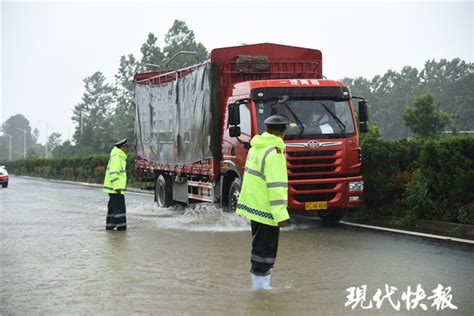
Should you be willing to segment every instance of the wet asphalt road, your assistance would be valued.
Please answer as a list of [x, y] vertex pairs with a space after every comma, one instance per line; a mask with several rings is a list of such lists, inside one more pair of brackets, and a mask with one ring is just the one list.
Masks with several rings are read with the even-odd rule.
[[[438, 284], [451, 287], [452, 301], [457, 310], [447, 308], [437, 314], [474, 315], [474, 246], [343, 226], [325, 227], [315, 220], [297, 220], [281, 232], [278, 258], [272, 276], [274, 290], [267, 292], [250, 292], [249, 262], [251, 237], [248, 223], [235, 215], [224, 213], [214, 205], [205, 204], [161, 210], [154, 204], [152, 196], [132, 194], [126, 195], [128, 228], [127, 232], [106, 232], [104, 228], [108, 197], [100, 189], [11, 176], [9, 188], [0, 190], [1, 285], [0, 290], [0, 315], [19, 314], [202, 314], [367, 315], [436, 314], [436, 307], [431, 305], [434, 300], [422, 300], [427, 306], [427, 313], [420, 308], [408, 311], [402, 295], [410, 285], [413, 292], [419, 283], [429, 297]], [[365, 307], [378, 289], [385, 291], [385, 284], [397, 287], [392, 299], [401, 303], [399, 313], [386, 299], [378, 311], [374, 301], [371, 309], [345, 307], [349, 287], [367, 286]]]

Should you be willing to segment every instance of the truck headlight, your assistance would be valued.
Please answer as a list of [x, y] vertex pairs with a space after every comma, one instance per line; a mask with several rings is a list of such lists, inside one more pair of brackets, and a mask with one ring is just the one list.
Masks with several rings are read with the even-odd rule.
[[359, 191], [363, 191], [364, 187], [364, 182], [362, 181], [358, 181], [354, 182], [349, 182], [349, 192]]

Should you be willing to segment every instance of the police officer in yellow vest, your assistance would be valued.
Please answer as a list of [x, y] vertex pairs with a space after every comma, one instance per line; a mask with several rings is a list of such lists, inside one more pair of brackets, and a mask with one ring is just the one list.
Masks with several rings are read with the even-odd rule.
[[271, 273], [277, 254], [280, 227], [285, 226], [289, 218], [287, 209], [288, 199], [288, 179], [284, 144], [283, 139], [289, 120], [286, 116], [277, 114], [269, 117], [264, 121], [267, 131], [252, 138], [251, 145], [246, 161], [242, 187], [238, 201], [236, 213], [251, 219], [252, 237], [251, 269], [253, 290], [270, 290]]
[[110, 155], [104, 181], [103, 191], [109, 194], [108, 211], [106, 222], [106, 230], [113, 230], [115, 227], [118, 231], [122, 230], [126, 230], [126, 210], [125, 205], [124, 192], [126, 189], [127, 178], [126, 173], [126, 162], [128, 149], [127, 140], [123, 139], [115, 144], [110, 154]]

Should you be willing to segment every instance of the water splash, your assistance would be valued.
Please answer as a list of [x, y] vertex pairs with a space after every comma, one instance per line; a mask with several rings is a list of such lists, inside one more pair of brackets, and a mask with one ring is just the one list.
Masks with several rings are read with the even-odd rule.
[[178, 229], [193, 231], [225, 231], [229, 232], [236, 231], [249, 231], [250, 227], [249, 220], [231, 213], [224, 212], [217, 204], [206, 203], [192, 204], [185, 207], [177, 205], [172, 208], [158, 208], [155, 203], [139, 203], [128, 206], [127, 204], [127, 213], [131, 216], [135, 216], [141, 219], [149, 220], [156, 224], [159, 228]]
[[[177, 205], [170, 208], [160, 208], [154, 203], [142, 203], [136, 202], [127, 205], [127, 212], [128, 216], [135, 217], [153, 222], [158, 228], [177, 229], [191, 231], [228, 232], [250, 231], [250, 222], [245, 218], [232, 213], [224, 212], [218, 204], [208, 203], [203, 203], [191, 204], [187, 206]], [[282, 231], [288, 231], [306, 229], [310, 229], [313, 225], [303, 222], [292, 220], [289, 226], [283, 228]]]

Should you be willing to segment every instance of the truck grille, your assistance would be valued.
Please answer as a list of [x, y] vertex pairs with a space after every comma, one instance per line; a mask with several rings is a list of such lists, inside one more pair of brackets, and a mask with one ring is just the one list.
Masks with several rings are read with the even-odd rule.
[[295, 168], [289, 167], [288, 170], [292, 173], [309, 173], [326, 172], [330, 172], [335, 170], [336, 169], [335, 165], [334, 167], [311, 167], [299, 168]]
[[324, 201], [329, 201], [333, 199], [336, 195], [336, 193], [319, 193], [315, 194], [303, 194], [299, 195], [297, 194], [293, 196], [296, 201], [304, 203], [305, 202]]
[[319, 157], [332, 156], [336, 155], [337, 152], [335, 151], [301, 151], [297, 152], [287, 152], [287, 156], [290, 158], [297, 157]]
[[[335, 172], [341, 164], [341, 150], [320, 150], [316, 151], [310, 151], [306, 150], [298, 151], [287, 151], [287, 164], [289, 180], [297, 180], [320, 179], [337, 177]], [[294, 200], [300, 203], [318, 201], [329, 201], [335, 198], [336, 192], [323, 192], [334, 190], [339, 183], [333, 181], [330, 183], [319, 183], [289, 184], [293, 190]], [[314, 191], [312, 193], [307, 191]]]
[[288, 160], [288, 162], [292, 165], [309, 165], [317, 163], [320, 164], [332, 164], [337, 160], [334, 158], [329, 158], [331, 159], [325, 158], [326, 159], [322, 158], [324, 159], [319, 159], [316, 161], [312, 159], [296, 160]]
[[287, 152], [287, 156], [288, 168], [290, 177], [294, 178], [298, 178], [296, 174], [300, 174], [305, 177], [308, 173], [329, 173], [335, 171], [338, 164], [339, 151], [296, 151], [294, 152]]
[[290, 184], [293, 189], [298, 191], [315, 190], [330, 190], [335, 188], [337, 184], [338, 183], [318, 183], [316, 184], [298, 184], [292, 185]]

